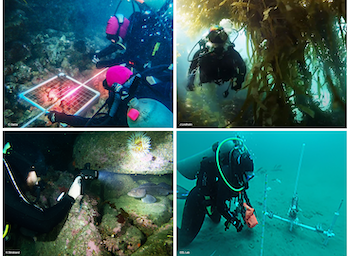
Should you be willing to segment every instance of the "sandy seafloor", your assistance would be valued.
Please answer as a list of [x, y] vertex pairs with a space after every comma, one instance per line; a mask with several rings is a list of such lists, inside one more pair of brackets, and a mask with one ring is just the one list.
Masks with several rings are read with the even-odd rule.
[[[289, 224], [276, 219], [266, 218], [263, 252], [263, 256], [314, 256], [339, 256], [346, 255], [346, 132], [327, 131], [323, 132], [310, 131], [290, 132], [269, 132], [257, 131], [259, 132], [239, 132], [254, 157], [255, 169], [255, 176], [250, 182], [247, 193], [256, 212], [259, 224], [251, 230], [245, 226], [241, 233], [236, 233], [234, 226], [225, 232], [224, 227], [224, 218], [217, 226], [206, 216], [203, 226], [195, 239], [189, 246], [178, 251], [178, 255], [220, 256], [227, 255], [261, 255], [261, 244], [263, 208], [265, 181], [265, 170], [268, 175], [267, 210], [271, 210], [279, 216], [287, 218], [287, 214], [293, 194], [303, 142], [305, 147], [297, 189], [300, 210], [298, 214], [299, 222], [314, 227], [321, 222], [323, 229], [328, 229], [339, 206], [342, 199], [344, 200], [334, 227], [335, 237], [330, 239], [327, 246], [323, 245], [325, 235], [297, 227], [289, 232]], [[209, 147], [215, 142], [234, 136], [235, 132], [178, 132], [177, 152], [179, 161], [203, 150]], [[190, 190], [196, 182], [186, 179], [177, 171], [177, 183]], [[177, 225], [181, 225], [182, 212], [185, 201], [177, 199]]]

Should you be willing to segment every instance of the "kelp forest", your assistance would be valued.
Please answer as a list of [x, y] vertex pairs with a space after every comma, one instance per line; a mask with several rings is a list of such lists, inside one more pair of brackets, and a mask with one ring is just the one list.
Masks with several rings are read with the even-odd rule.
[[177, 0], [177, 14], [186, 19], [179, 19], [189, 36], [194, 35], [198, 30], [219, 23], [222, 18], [230, 19], [235, 25], [235, 30], [244, 30], [247, 40], [248, 49], [253, 49], [248, 53], [247, 66], [247, 74], [242, 88], [247, 90], [246, 96], [238, 107], [239, 102], [228, 99], [220, 103], [223, 111], [220, 115], [221, 121], [208, 121], [211, 112], [204, 113], [204, 108], [194, 109], [193, 96], [178, 100], [179, 122], [191, 120], [195, 125], [202, 126], [231, 127], [245, 126], [312, 127], [345, 127], [346, 105], [346, 7], [345, 0], [204, 0], [195, 0], [189, 1]]

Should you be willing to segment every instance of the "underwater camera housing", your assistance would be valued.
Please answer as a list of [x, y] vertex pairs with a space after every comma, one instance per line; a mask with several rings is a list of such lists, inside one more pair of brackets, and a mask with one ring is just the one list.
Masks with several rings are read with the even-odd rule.
[[99, 173], [97, 170], [91, 170], [90, 167], [90, 163], [86, 163], [84, 166], [84, 169], [80, 170], [79, 176], [81, 176], [83, 180], [91, 180], [98, 179]]

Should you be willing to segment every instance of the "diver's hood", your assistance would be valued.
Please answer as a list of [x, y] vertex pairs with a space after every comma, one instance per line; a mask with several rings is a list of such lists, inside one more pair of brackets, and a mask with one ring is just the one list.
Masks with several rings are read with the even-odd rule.
[[232, 171], [239, 175], [242, 175], [246, 173], [247, 172], [253, 172], [254, 170], [254, 166], [253, 161], [249, 152], [245, 152], [241, 153], [237, 151], [239, 150], [234, 150], [230, 152], [230, 162]]
[[217, 29], [209, 32], [208, 36], [208, 40], [213, 43], [218, 44], [223, 44], [227, 41], [228, 37], [228, 36], [224, 30], [222, 29]]

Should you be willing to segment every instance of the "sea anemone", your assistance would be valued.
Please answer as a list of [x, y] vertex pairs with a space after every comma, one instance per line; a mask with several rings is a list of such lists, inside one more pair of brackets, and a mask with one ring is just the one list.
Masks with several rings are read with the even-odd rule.
[[129, 137], [127, 142], [128, 148], [130, 153], [134, 155], [144, 155], [148, 153], [151, 148], [151, 138], [146, 135], [146, 133], [142, 132], [138, 132], [134, 133]]

